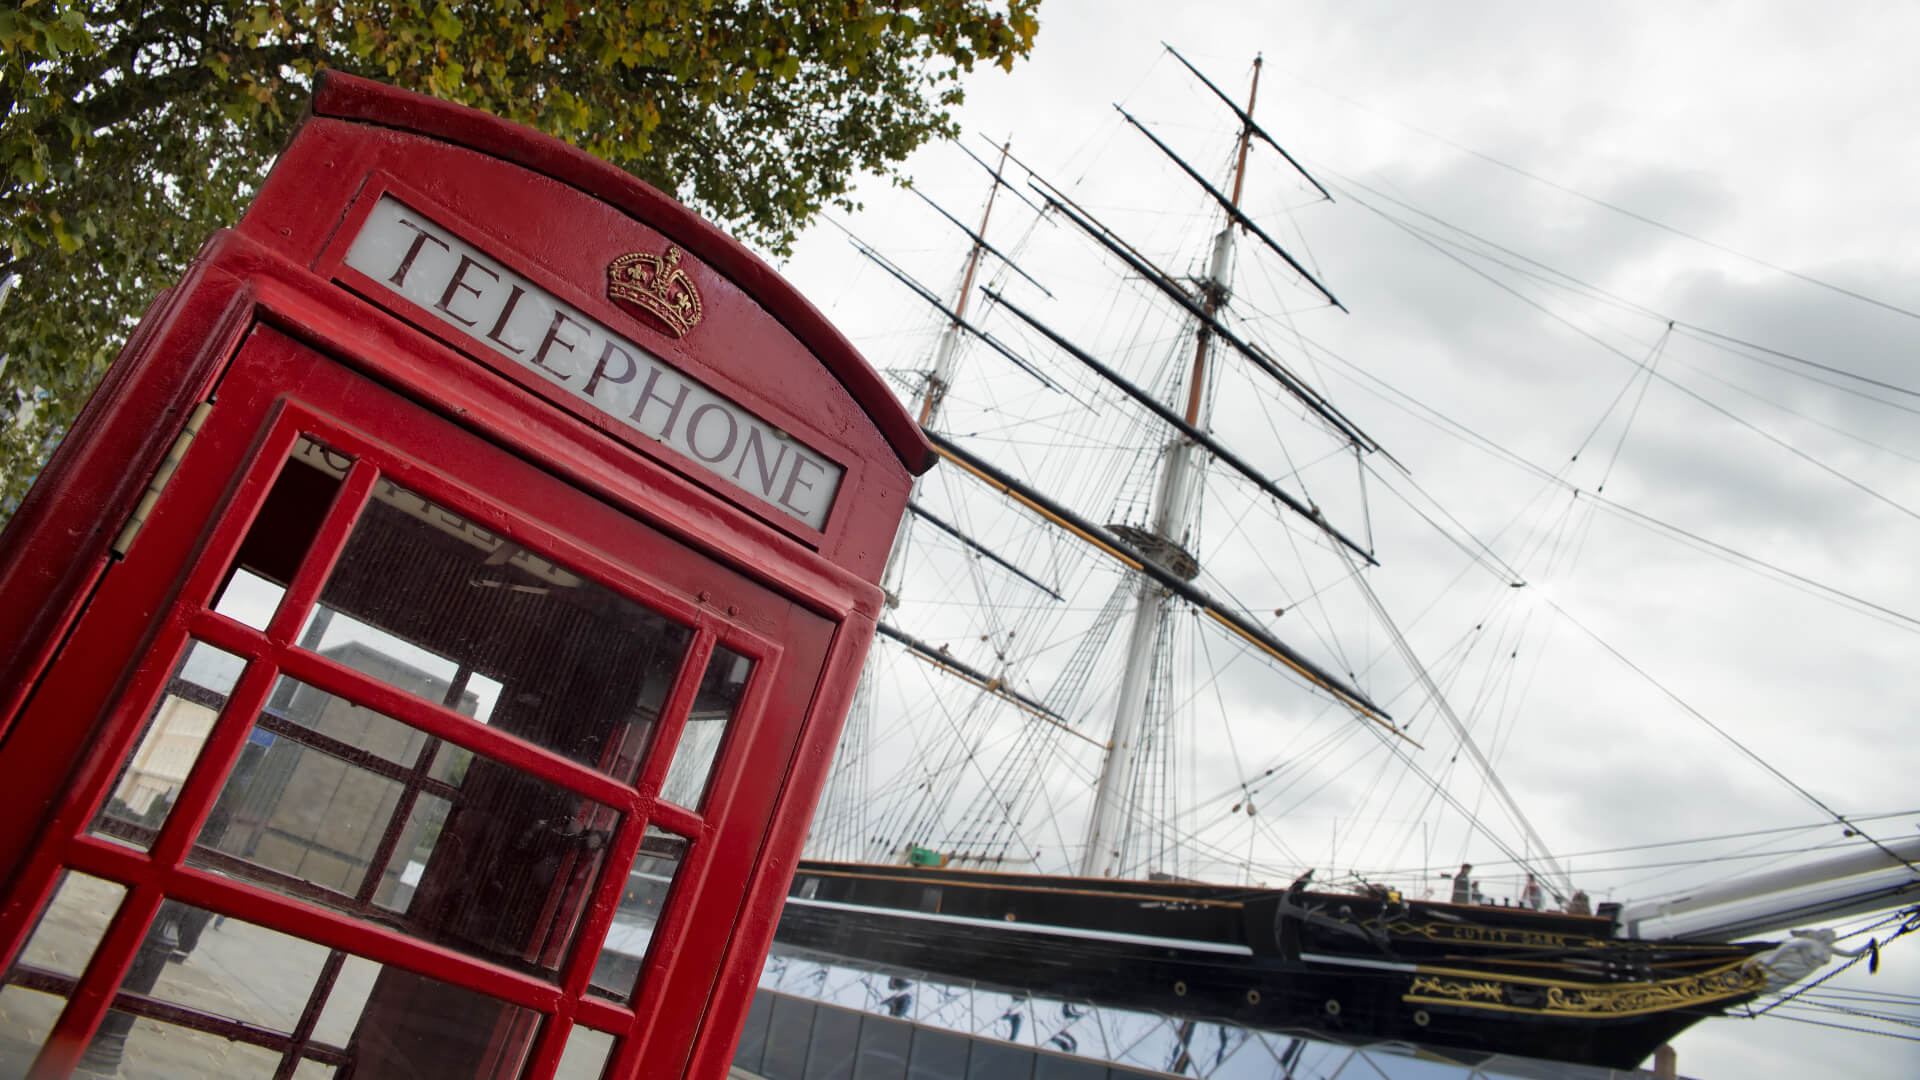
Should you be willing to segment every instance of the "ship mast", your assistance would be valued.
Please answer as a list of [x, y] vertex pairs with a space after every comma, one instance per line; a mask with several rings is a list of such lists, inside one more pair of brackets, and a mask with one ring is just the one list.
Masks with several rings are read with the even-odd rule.
[[[963, 278], [952, 313], [936, 344], [933, 363], [917, 415], [917, 421], [924, 429], [934, 421], [950, 387], [958, 340], [965, 328], [964, 320], [973, 286], [986, 246], [984, 239], [1000, 186], [999, 175], [1004, 169], [1010, 149], [1010, 142], [1003, 144], [999, 164], [994, 170], [996, 182], [990, 186], [988, 196], [965, 267]], [[903, 562], [908, 527], [904, 518], [884, 566], [881, 582], [887, 608], [898, 607], [897, 585]], [[913, 478], [909, 501], [917, 497], [923, 480], [922, 476]]]
[[[1123, 837], [1136, 781], [1155, 667], [1154, 655], [1169, 616], [1171, 592], [1145, 574], [1136, 578], [1135, 612], [1107, 753], [1095, 794], [1079, 874], [1088, 877], [1116, 876], [1124, 869]], [[1133, 536], [1150, 556], [1165, 553], [1164, 565], [1190, 567], [1189, 579], [1197, 573], [1197, 562], [1184, 550], [1191, 518], [1191, 496], [1202, 462], [1196, 459], [1194, 440], [1178, 432], [1163, 457], [1149, 534]], [[1207, 277], [1199, 284], [1205, 319], [1200, 320], [1187, 393], [1185, 416], [1188, 426], [1205, 429], [1207, 361], [1214, 341], [1210, 326], [1228, 298], [1235, 225], [1231, 217], [1214, 240]], [[1230, 208], [1237, 210], [1242, 192], [1262, 60], [1256, 57], [1244, 122], [1238, 141]]]
[[[867, 797], [865, 771], [871, 704], [870, 669], [863, 667], [856, 693], [816, 819], [816, 830], [819, 822], [841, 822], [837, 830], [809, 838], [813, 857], [844, 858], [891, 854], [891, 844], [872, 850], [879, 839], [866, 834]], [[933, 361], [917, 412], [917, 422], [924, 427], [933, 423], [951, 385], [959, 337], [971, 329], [964, 319], [983, 255], [991, 250], [984, 239], [1011, 146], [1009, 142], [1002, 147], [999, 166], [990, 169], [994, 177], [978, 228], [974, 230], [960, 289], [951, 310], [939, 304], [938, 299], [907, 279], [902, 278], [949, 316], [935, 347]], [[912, 517], [924, 512], [915, 509], [924, 476], [913, 478], [908, 504], [913, 513], [902, 519], [882, 571], [881, 584], [886, 608], [896, 608]], [[881, 633], [916, 646], [920, 643], [881, 623]], [[935, 205], [936, 209], [964, 231], [965, 226]], [[976, 549], [998, 562], [1012, 566], [984, 549]], [[1034, 704], [1015, 695], [1014, 699], [1029, 709]], [[862, 823], [849, 831], [847, 821]], [[951, 529], [935, 519], [937, 527]]]

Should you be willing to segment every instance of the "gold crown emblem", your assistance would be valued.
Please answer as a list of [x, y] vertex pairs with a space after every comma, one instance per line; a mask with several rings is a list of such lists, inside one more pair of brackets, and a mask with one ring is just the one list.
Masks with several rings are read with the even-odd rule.
[[703, 313], [702, 303], [694, 282], [678, 264], [681, 252], [670, 244], [661, 255], [636, 252], [623, 255], [613, 260], [608, 269], [608, 293], [613, 300], [652, 315], [674, 338], [682, 337], [701, 321]]

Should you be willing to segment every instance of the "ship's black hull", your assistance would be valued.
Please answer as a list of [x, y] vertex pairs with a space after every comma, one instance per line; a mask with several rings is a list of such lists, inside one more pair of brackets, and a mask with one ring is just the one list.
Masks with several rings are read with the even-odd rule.
[[1753, 950], [1739, 946], [1669, 946], [1611, 940], [1607, 920], [1496, 907], [1398, 902], [1390, 898], [1153, 882], [1118, 882], [852, 864], [802, 863], [776, 936], [776, 950], [914, 978], [968, 982], [1001, 990], [1270, 1030], [1308, 1031], [1351, 1043], [1402, 1042], [1430, 1048], [1467, 1063], [1497, 1053], [1629, 1069], [1698, 1020], [1750, 999], [1759, 990], [1758, 975], [1742, 962]]

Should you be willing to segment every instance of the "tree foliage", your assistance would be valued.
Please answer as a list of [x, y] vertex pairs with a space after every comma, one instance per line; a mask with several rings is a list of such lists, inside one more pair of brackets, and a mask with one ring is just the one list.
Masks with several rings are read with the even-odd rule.
[[1032, 46], [1038, 0], [632, 0], [613, 4], [556, 0], [20, 0], [0, 6], [0, 279], [20, 275], [0, 318], [0, 513], [3, 521], [157, 289], [178, 274], [209, 231], [233, 223], [306, 103], [315, 71], [332, 67], [481, 108], [571, 141], [687, 201], [750, 241], [784, 252], [800, 226], [828, 204], [843, 204], [858, 175], [887, 171], [927, 139], [952, 133], [949, 109], [961, 100], [960, 76], [982, 62], [1009, 68]]

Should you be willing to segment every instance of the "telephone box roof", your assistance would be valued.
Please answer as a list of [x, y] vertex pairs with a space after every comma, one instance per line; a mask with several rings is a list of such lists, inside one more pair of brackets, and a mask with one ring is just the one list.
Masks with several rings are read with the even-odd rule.
[[750, 250], [675, 200], [618, 167], [555, 138], [474, 109], [336, 71], [323, 71], [318, 75], [311, 109], [316, 115], [379, 125], [443, 141], [511, 162], [578, 189], [643, 221], [746, 291], [794, 334], [847, 390], [910, 473], [920, 474], [936, 460], [932, 447], [912, 417], [855, 347], [798, 291]]

